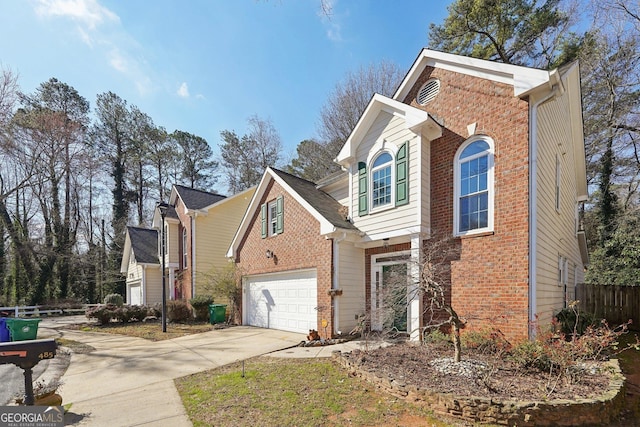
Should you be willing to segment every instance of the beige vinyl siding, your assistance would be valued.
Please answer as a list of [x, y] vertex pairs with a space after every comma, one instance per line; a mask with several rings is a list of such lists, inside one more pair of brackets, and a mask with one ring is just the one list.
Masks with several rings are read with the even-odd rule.
[[[233, 197], [228, 198], [211, 208], [206, 215], [198, 214], [195, 219], [196, 271], [196, 296], [205, 292], [205, 287], [210, 281], [211, 275], [215, 270], [228, 266], [230, 261], [225, 257], [228, 249], [255, 190], [251, 189]], [[215, 303], [225, 303], [229, 302], [217, 298]]]
[[[405, 230], [419, 226], [418, 209], [418, 188], [419, 180], [417, 159], [420, 138], [406, 128], [404, 120], [385, 112], [381, 112], [362, 141], [357, 148], [356, 161], [351, 181], [352, 189], [351, 209], [354, 225], [367, 234], [372, 235], [379, 233], [388, 233], [399, 230]], [[375, 212], [370, 212], [363, 216], [358, 216], [358, 191], [357, 162], [367, 162], [368, 184], [371, 179], [370, 171], [371, 166], [367, 160], [372, 150], [377, 151], [376, 144], [385, 140], [385, 146], [393, 146], [394, 160], [397, 149], [409, 140], [409, 203], [405, 205]], [[371, 201], [371, 191], [369, 183], [367, 191], [369, 205]], [[395, 204], [395, 197], [391, 202]]]
[[[176, 265], [179, 261], [179, 226], [177, 222], [168, 222], [168, 230], [166, 254], [166, 265]], [[161, 233], [161, 230], [158, 232]]]
[[141, 285], [143, 288], [142, 295], [144, 305], [151, 305], [161, 302], [161, 292], [162, 288], [161, 283], [161, 275], [159, 266], [150, 266], [139, 264], [135, 262], [129, 264], [126, 281], [127, 285]]
[[[136, 262], [134, 261], [133, 263], [129, 262], [126, 280], [127, 283], [131, 283], [142, 280], [142, 266]], [[132, 254], [130, 258], [134, 259]]]
[[337, 201], [344, 206], [349, 206], [349, 189], [347, 181], [345, 180], [340, 183], [345, 185], [337, 185], [322, 189], [324, 191]]
[[[162, 282], [161, 269], [156, 266], [147, 266], [145, 272], [145, 285], [144, 296], [146, 305], [151, 305], [162, 302]], [[169, 284], [167, 282], [167, 300], [169, 300], [170, 296], [168, 292], [169, 288]]]
[[357, 326], [356, 316], [360, 315], [365, 313], [365, 283], [364, 260], [364, 250], [361, 248], [357, 248], [351, 243], [342, 241], [339, 245], [338, 278], [338, 287], [343, 290], [343, 294], [337, 297], [339, 306], [338, 311], [338, 326], [343, 334], [347, 334]]
[[[553, 315], [564, 307], [565, 291], [563, 286], [559, 285], [558, 268], [559, 256], [566, 257], [568, 266], [567, 293], [570, 299], [574, 294], [574, 284], [582, 279], [583, 267], [575, 231], [576, 178], [573, 167], [575, 161], [571, 141], [570, 119], [567, 113], [569, 109], [568, 98], [570, 93], [566, 92], [557, 99], [542, 104], [538, 110], [537, 134], [538, 138], [537, 198], [536, 203], [538, 218], [536, 231], [537, 235], [536, 260], [536, 307], [541, 325], [548, 325]], [[556, 159], [560, 160], [560, 209], [556, 211]]]

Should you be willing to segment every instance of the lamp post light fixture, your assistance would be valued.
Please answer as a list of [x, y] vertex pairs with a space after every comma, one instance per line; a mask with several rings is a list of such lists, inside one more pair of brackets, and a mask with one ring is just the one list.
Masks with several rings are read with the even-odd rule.
[[167, 328], [166, 299], [166, 282], [165, 261], [166, 244], [165, 223], [165, 219], [167, 211], [169, 205], [166, 203], [161, 201], [157, 206], [159, 210], [161, 218], [161, 257], [162, 279], [162, 332], [166, 334]]

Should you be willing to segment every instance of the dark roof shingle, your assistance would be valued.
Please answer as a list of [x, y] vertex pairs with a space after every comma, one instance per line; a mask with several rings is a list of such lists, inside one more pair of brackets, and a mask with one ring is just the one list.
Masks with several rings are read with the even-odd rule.
[[317, 189], [314, 183], [294, 176], [285, 172], [272, 168], [273, 172], [277, 174], [282, 179], [301, 197], [305, 200], [327, 220], [336, 227], [349, 230], [359, 230], [352, 223], [347, 220], [345, 212], [346, 208], [326, 193]]
[[158, 249], [158, 234], [157, 230], [130, 226], [127, 228], [136, 262], [140, 263], [155, 264], [159, 264]]
[[178, 194], [188, 209], [203, 209], [226, 198], [226, 196], [224, 196], [200, 190], [195, 189], [180, 185], [174, 185]]

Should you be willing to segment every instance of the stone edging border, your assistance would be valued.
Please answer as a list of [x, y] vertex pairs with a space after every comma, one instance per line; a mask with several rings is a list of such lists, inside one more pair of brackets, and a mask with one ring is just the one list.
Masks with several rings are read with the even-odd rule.
[[612, 375], [607, 391], [597, 398], [571, 400], [560, 399], [545, 401], [527, 401], [503, 400], [480, 397], [457, 396], [450, 394], [436, 392], [389, 378], [383, 378], [362, 369], [342, 356], [341, 351], [334, 351], [331, 358], [350, 372], [374, 384], [376, 388], [412, 403], [427, 405], [437, 414], [453, 417], [476, 423], [489, 423], [512, 426], [554, 426], [601, 425], [616, 419], [624, 405], [625, 393], [625, 380], [617, 360], [609, 360], [605, 365], [610, 367]]

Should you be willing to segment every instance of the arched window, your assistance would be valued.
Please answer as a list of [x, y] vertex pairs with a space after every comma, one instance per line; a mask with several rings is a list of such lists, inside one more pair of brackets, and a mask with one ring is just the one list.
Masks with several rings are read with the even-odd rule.
[[394, 153], [387, 150], [397, 148], [393, 144], [376, 154], [369, 162], [358, 162], [357, 167], [358, 201], [358, 215], [363, 216], [373, 212], [386, 210], [387, 208], [403, 206], [409, 204], [409, 142], [405, 141]]
[[371, 170], [371, 185], [372, 193], [371, 203], [372, 210], [392, 203], [392, 172], [393, 158], [388, 152], [383, 152], [377, 156], [373, 162]]
[[457, 152], [454, 162], [455, 188], [454, 205], [454, 226], [456, 235], [462, 235], [489, 231], [493, 231], [493, 201], [494, 197], [493, 178], [493, 143], [491, 139], [484, 137], [475, 137], [462, 145]]

